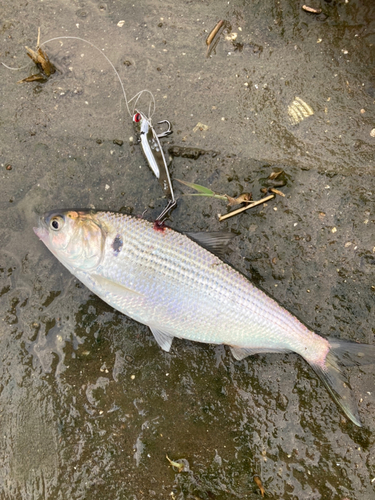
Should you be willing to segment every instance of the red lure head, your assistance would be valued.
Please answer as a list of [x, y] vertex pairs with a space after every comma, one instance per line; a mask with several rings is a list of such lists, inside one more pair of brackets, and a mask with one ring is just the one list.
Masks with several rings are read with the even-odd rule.
[[135, 123], [139, 123], [141, 121], [142, 117], [142, 115], [138, 112], [133, 116], [133, 120]]

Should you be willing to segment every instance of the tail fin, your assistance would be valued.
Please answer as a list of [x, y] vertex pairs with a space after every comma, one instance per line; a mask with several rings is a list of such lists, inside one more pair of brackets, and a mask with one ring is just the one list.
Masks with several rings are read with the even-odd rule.
[[341, 366], [346, 366], [361, 365], [375, 363], [375, 345], [358, 344], [353, 342], [338, 340], [329, 340], [331, 348], [326, 357], [324, 367], [316, 365], [311, 365], [324, 383], [336, 402], [351, 421], [358, 426], [362, 426], [360, 419], [356, 402], [354, 400], [350, 387], [340, 367]]

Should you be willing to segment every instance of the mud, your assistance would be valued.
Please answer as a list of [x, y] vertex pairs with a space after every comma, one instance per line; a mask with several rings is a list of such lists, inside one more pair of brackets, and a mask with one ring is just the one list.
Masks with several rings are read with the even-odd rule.
[[[148, 329], [119, 314], [90, 293], [56, 261], [31, 230], [39, 213], [55, 208], [97, 208], [123, 211], [153, 219], [165, 204], [161, 190], [133, 138], [132, 122], [126, 111], [119, 84], [107, 62], [95, 50], [79, 41], [61, 40], [43, 46], [58, 71], [43, 83], [15, 83], [35, 72], [35, 65], [14, 73], [1, 66], [0, 227], [0, 499], [102, 499], [261, 499], [254, 475], [260, 476], [267, 498], [297, 499], [372, 500], [375, 494], [375, 366], [348, 369], [349, 381], [356, 395], [364, 428], [358, 428], [346, 420], [307, 364], [295, 355], [263, 355], [236, 362], [226, 348], [175, 340], [170, 354], [160, 350]], [[104, 51], [120, 73], [129, 97], [146, 87], [155, 94], [155, 121], [167, 119], [173, 123], [174, 134], [162, 142], [171, 155], [171, 177], [197, 183], [234, 197], [249, 191], [258, 199], [272, 169], [282, 168], [286, 174], [285, 198], [278, 196], [266, 205], [219, 224], [217, 216], [229, 210], [222, 200], [184, 196], [191, 190], [175, 182], [179, 203], [168, 224], [174, 228], [193, 231], [227, 229], [237, 234], [226, 259], [317, 332], [324, 335], [374, 344], [375, 245], [374, 182], [374, 76], [375, 10], [373, 0], [320, 1], [307, 4], [323, 11], [318, 15], [302, 11], [303, 2], [288, 0], [174, 2], [57, 1], [4, 3], [1, 25], [0, 61], [17, 68], [29, 63], [24, 46], [35, 47], [38, 25], [41, 29], [41, 41], [64, 35], [84, 37]], [[288, 107], [298, 95], [315, 113], [294, 126], [288, 117]], [[206, 37], [221, 18], [229, 22], [210, 58], [206, 58]], [[166, 457], [185, 463], [182, 473], [173, 469]], [[199, 122], [209, 129], [192, 131]]]

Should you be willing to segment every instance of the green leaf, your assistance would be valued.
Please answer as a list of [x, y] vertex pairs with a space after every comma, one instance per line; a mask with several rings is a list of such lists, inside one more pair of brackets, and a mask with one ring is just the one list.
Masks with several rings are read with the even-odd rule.
[[199, 193], [193, 193], [188, 195], [195, 196], [200, 196], [213, 197], [221, 199], [226, 199], [226, 197], [222, 195], [219, 195], [215, 193], [211, 190], [210, 189], [200, 185], [177, 179], [175, 179], [179, 182], [193, 189]]

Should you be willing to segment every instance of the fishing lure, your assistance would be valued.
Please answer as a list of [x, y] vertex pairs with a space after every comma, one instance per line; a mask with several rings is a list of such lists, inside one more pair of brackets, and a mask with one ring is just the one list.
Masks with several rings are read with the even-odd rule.
[[157, 134], [151, 122], [151, 119], [147, 118], [145, 114], [135, 109], [133, 120], [136, 132], [144, 154], [148, 163], [158, 180], [162, 188], [163, 192], [169, 200], [167, 206], [157, 218], [157, 222], [162, 222], [167, 215], [177, 204], [165, 157], [160, 141], [161, 138], [166, 137], [172, 133], [171, 124], [168, 120], [159, 121], [158, 124], [166, 123], [169, 126], [167, 130], [159, 134]]

